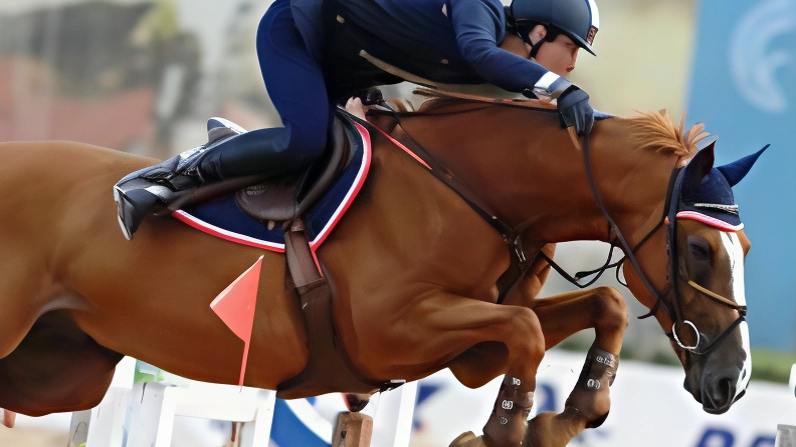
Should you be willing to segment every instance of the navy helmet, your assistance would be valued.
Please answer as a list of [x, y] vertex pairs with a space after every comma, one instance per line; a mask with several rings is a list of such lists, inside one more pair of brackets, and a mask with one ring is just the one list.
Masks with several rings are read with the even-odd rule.
[[522, 30], [526, 36], [519, 36], [526, 40], [527, 33], [533, 25], [541, 24], [548, 28], [548, 33], [558, 34], [562, 32], [582, 48], [594, 55], [592, 45], [596, 34], [599, 28], [599, 13], [594, 0], [513, 0], [509, 8], [509, 13], [513, 18], [518, 30]]

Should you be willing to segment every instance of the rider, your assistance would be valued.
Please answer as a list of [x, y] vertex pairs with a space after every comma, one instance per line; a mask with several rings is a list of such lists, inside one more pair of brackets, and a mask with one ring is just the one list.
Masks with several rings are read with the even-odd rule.
[[473, 84], [486, 82], [529, 97], [556, 98], [562, 128], [573, 126], [579, 135], [590, 133], [594, 113], [586, 93], [563, 78], [574, 68], [579, 47], [593, 54], [591, 46], [599, 24], [595, 0], [515, 0], [506, 8], [497, 0], [275, 0], [261, 20], [257, 34], [257, 52], [264, 81], [270, 97], [283, 122], [283, 127], [246, 132], [221, 120], [209, 120], [209, 143], [158, 164], [126, 176], [115, 187], [120, 225], [129, 240], [144, 218], [199, 187], [230, 178], [256, 175], [264, 179], [296, 171], [310, 164], [324, 151], [334, 104], [373, 86], [398, 83], [404, 80], [401, 76], [441, 83]]

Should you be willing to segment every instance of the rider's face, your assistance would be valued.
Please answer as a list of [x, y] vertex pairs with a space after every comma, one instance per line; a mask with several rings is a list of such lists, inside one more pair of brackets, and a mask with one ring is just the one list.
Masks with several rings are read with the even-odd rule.
[[574, 69], [576, 64], [579, 48], [570, 38], [563, 34], [559, 34], [554, 41], [544, 43], [536, 54], [535, 61], [550, 71], [560, 76], [565, 77]]

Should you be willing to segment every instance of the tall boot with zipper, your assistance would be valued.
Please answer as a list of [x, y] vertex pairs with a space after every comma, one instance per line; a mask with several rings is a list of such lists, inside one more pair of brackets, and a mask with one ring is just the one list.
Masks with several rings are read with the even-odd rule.
[[119, 224], [126, 239], [131, 240], [144, 218], [166, 208], [181, 197], [197, 188], [222, 180], [225, 176], [220, 167], [221, 150], [215, 150], [218, 146], [246, 132], [242, 128], [226, 120], [219, 118], [213, 118], [208, 121], [208, 143], [186, 151], [177, 156], [150, 167], [131, 173], [120, 180], [114, 187], [114, 195], [117, 205]]

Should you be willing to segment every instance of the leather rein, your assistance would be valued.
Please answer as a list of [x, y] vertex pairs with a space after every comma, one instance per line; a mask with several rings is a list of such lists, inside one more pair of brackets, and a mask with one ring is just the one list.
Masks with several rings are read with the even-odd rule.
[[[642, 319], [654, 316], [662, 304], [673, 323], [671, 332], [665, 334], [671, 338], [683, 349], [696, 355], [702, 355], [709, 352], [746, 318], [747, 307], [706, 288], [689, 278], [679, 278], [676, 226], [677, 213], [680, 209], [682, 188], [686, 172], [684, 168], [673, 168], [667, 188], [665, 207], [662, 217], [652, 230], [645, 235], [635, 247], [631, 247], [604, 205], [595, 180], [593, 171], [591, 167], [589, 146], [590, 138], [587, 134], [583, 139], [582, 150], [588, 181], [598, 207], [608, 222], [614, 237], [611, 243], [611, 251], [618, 242], [625, 254], [624, 258], [613, 264], [608, 263], [594, 272], [601, 272], [608, 268], [620, 266], [626, 258], [631, 264], [645, 286], [656, 298], [656, 303], [648, 313], [637, 318]], [[718, 336], [705, 346], [700, 348], [702, 334], [694, 323], [684, 318], [680, 300], [671, 300], [666, 293], [659, 291], [652, 283], [642, 269], [635, 253], [645, 243], [663, 226], [666, 226], [666, 240], [668, 263], [667, 283], [672, 284], [674, 296], [680, 297], [679, 283], [684, 283], [706, 296], [738, 312], [740, 316]], [[676, 330], [678, 322], [691, 328], [697, 340], [693, 345], [686, 345], [680, 340]], [[555, 263], [542, 253], [551, 266]], [[556, 271], [564, 271], [557, 266]]]
[[[587, 272], [579, 272], [574, 278], [543, 252], [538, 252], [552, 268], [577, 287], [584, 288], [593, 284], [606, 269], [617, 268], [617, 279], [619, 275], [618, 270], [625, 260], [629, 261], [645, 286], [656, 298], [656, 303], [648, 313], [637, 318], [644, 319], [656, 314], [662, 305], [673, 323], [671, 332], [665, 334], [683, 349], [693, 354], [702, 355], [710, 351], [745, 319], [747, 308], [686, 278], [681, 279], [679, 274], [676, 232], [676, 216], [680, 206], [680, 198], [685, 172], [685, 168], [673, 168], [668, 185], [664, 212], [658, 223], [632, 248], [602, 201], [591, 166], [589, 146], [590, 138], [587, 134], [582, 141], [583, 158], [588, 181], [597, 205], [607, 222], [613, 235], [608, 260], [600, 268]], [[499, 294], [497, 303], [501, 304], [509, 292], [523, 279], [531, 264], [523, 250], [520, 232], [505, 222], [460, 180], [434, 157], [408, 133], [401, 120], [402, 112], [395, 111], [385, 103], [379, 104], [389, 110], [378, 110], [369, 112], [392, 117], [403, 130], [405, 137], [398, 142], [379, 127], [367, 122], [362, 124], [374, 127], [396, 145], [402, 146], [427, 168], [430, 173], [460, 196], [470, 207], [499, 233], [508, 246], [511, 256], [510, 266], [498, 280]], [[699, 293], [739, 312], [739, 317], [717, 337], [701, 348], [702, 334], [694, 323], [684, 318], [680, 300], [673, 301], [654, 286], [642, 269], [635, 253], [645, 243], [663, 226], [667, 227], [668, 282], [674, 286], [668, 289], [673, 290], [674, 296], [679, 296], [679, 285], [681, 281], [698, 291]], [[681, 341], [676, 331], [678, 322], [691, 328], [697, 338], [693, 345], [687, 345]], [[617, 262], [610, 263], [613, 250], [618, 245], [626, 255]], [[579, 282], [583, 277], [598, 274], [595, 278], [584, 285]], [[423, 112], [412, 112], [410, 116], [418, 116]]]

